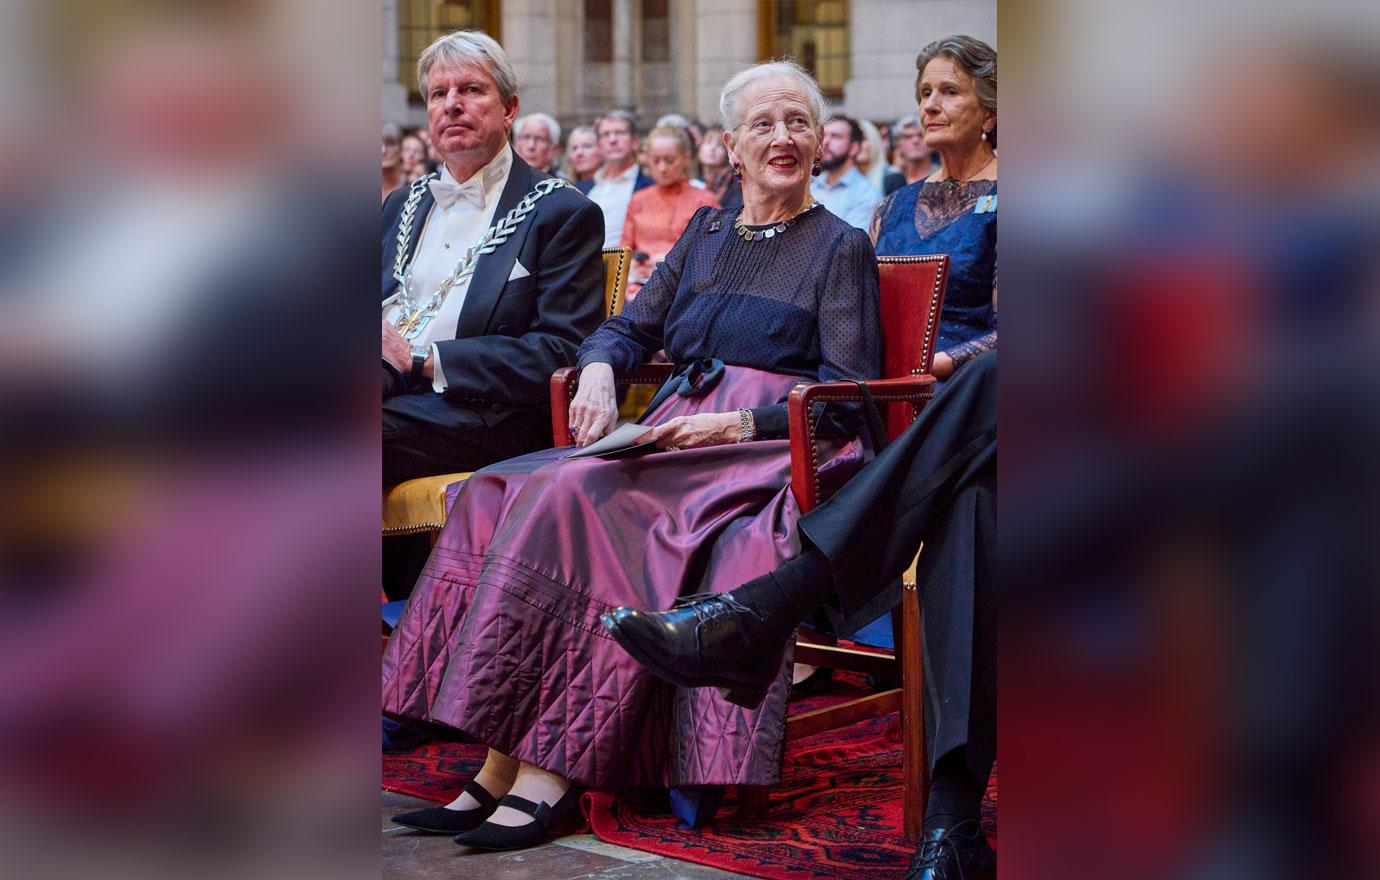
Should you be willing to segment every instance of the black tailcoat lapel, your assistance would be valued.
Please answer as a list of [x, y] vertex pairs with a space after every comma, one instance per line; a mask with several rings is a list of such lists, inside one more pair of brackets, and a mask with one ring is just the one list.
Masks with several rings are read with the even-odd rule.
[[[512, 271], [527, 235], [535, 223], [536, 215], [541, 209], [539, 202], [534, 212], [527, 217], [507, 241], [492, 252], [479, 257], [475, 272], [471, 279], [457, 325], [456, 338], [464, 338], [486, 335], [488, 323], [503, 289]], [[492, 218], [493, 223], [505, 216], [529, 193], [540, 179], [514, 151], [508, 179]]]

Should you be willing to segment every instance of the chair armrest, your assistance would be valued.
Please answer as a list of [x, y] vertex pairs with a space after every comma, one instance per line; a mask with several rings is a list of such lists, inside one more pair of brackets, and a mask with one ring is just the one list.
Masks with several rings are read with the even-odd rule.
[[[549, 384], [554, 446], [561, 447], [574, 445], [569, 435], [569, 407], [578, 387], [579, 368], [566, 366], [553, 373]], [[630, 374], [615, 378], [615, 387], [623, 387], [645, 384], [662, 385], [671, 375], [675, 367], [671, 364], [648, 363], [637, 366]]]
[[[792, 489], [802, 513], [810, 511], [821, 502], [814, 424], [810, 417], [810, 409], [815, 403], [865, 401], [861, 389], [853, 382], [801, 384], [792, 390], [788, 398], [788, 424], [790, 443]], [[913, 409], [912, 421], [932, 396], [937, 379], [929, 373], [911, 376], [873, 380], [864, 383], [877, 403], [909, 402]]]

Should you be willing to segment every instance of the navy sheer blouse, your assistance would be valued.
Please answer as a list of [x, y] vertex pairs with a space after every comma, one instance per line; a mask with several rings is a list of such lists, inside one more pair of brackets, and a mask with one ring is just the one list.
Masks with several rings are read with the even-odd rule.
[[[581, 346], [578, 367], [597, 362], [609, 363], [616, 374], [628, 373], [663, 347], [673, 363], [682, 364], [703, 358], [717, 358], [727, 364], [801, 376], [806, 381], [877, 378], [880, 371], [880, 311], [878, 269], [869, 237], [820, 206], [799, 217], [796, 223], [771, 239], [747, 242], [732, 229], [741, 209], [703, 208], [694, 214], [684, 233], [635, 299], [619, 315], [607, 319]], [[753, 410], [759, 439], [784, 437], [787, 433], [785, 402]]]

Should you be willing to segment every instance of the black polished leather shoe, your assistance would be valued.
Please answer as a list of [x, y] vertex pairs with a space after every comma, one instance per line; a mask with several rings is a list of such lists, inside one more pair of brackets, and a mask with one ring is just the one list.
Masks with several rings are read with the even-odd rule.
[[481, 806], [468, 810], [456, 810], [441, 806], [403, 813], [391, 817], [391, 821], [420, 832], [434, 834], [455, 834], [469, 831], [481, 825], [497, 808], [499, 800], [477, 783], [471, 780], [464, 788]]
[[544, 802], [536, 803], [516, 795], [508, 795], [498, 802], [498, 806], [506, 806], [533, 816], [533, 821], [519, 826], [502, 826], [487, 821], [472, 830], [454, 836], [454, 843], [472, 848], [494, 851], [503, 851], [527, 848], [544, 843], [550, 838], [552, 829], [561, 818], [572, 810], [579, 801], [583, 789], [577, 785], [572, 785], [554, 806]]
[[996, 875], [996, 856], [976, 820], [967, 820], [950, 827], [936, 827], [927, 829], [905, 875], [905, 880], [993, 880]]
[[752, 709], [761, 704], [770, 685], [780, 673], [780, 657], [786, 643], [765, 646], [752, 642], [743, 628], [745, 618], [755, 613], [728, 594], [687, 596], [666, 612], [645, 612], [623, 606], [600, 616], [602, 625], [626, 651], [651, 672], [680, 687], [718, 687], [729, 701]]

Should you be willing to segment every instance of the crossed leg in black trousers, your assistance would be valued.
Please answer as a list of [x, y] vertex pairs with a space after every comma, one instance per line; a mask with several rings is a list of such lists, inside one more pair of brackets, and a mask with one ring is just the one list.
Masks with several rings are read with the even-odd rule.
[[733, 701], [756, 706], [780, 667], [780, 658], [798, 622], [820, 607], [828, 612], [841, 636], [850, 634], [900, 602], [900, 577], [924, 542], [918, 573], [926, 648], [926, 732], [932, 758], [931, 786], [922, 841], [906, 877], [928, 880], [993, 876], [996, 860], [977, 822], [982, 798], [995, 757], [996, 351], [965, 364], [904, 433], [820, 507], [800, 519], [803, 553], [778, 569], [727, 593], [657, 613], [621, 608], [603, 616], [603, 624], [627, 651], [652, 672], [680, 686], [720, 686]]

